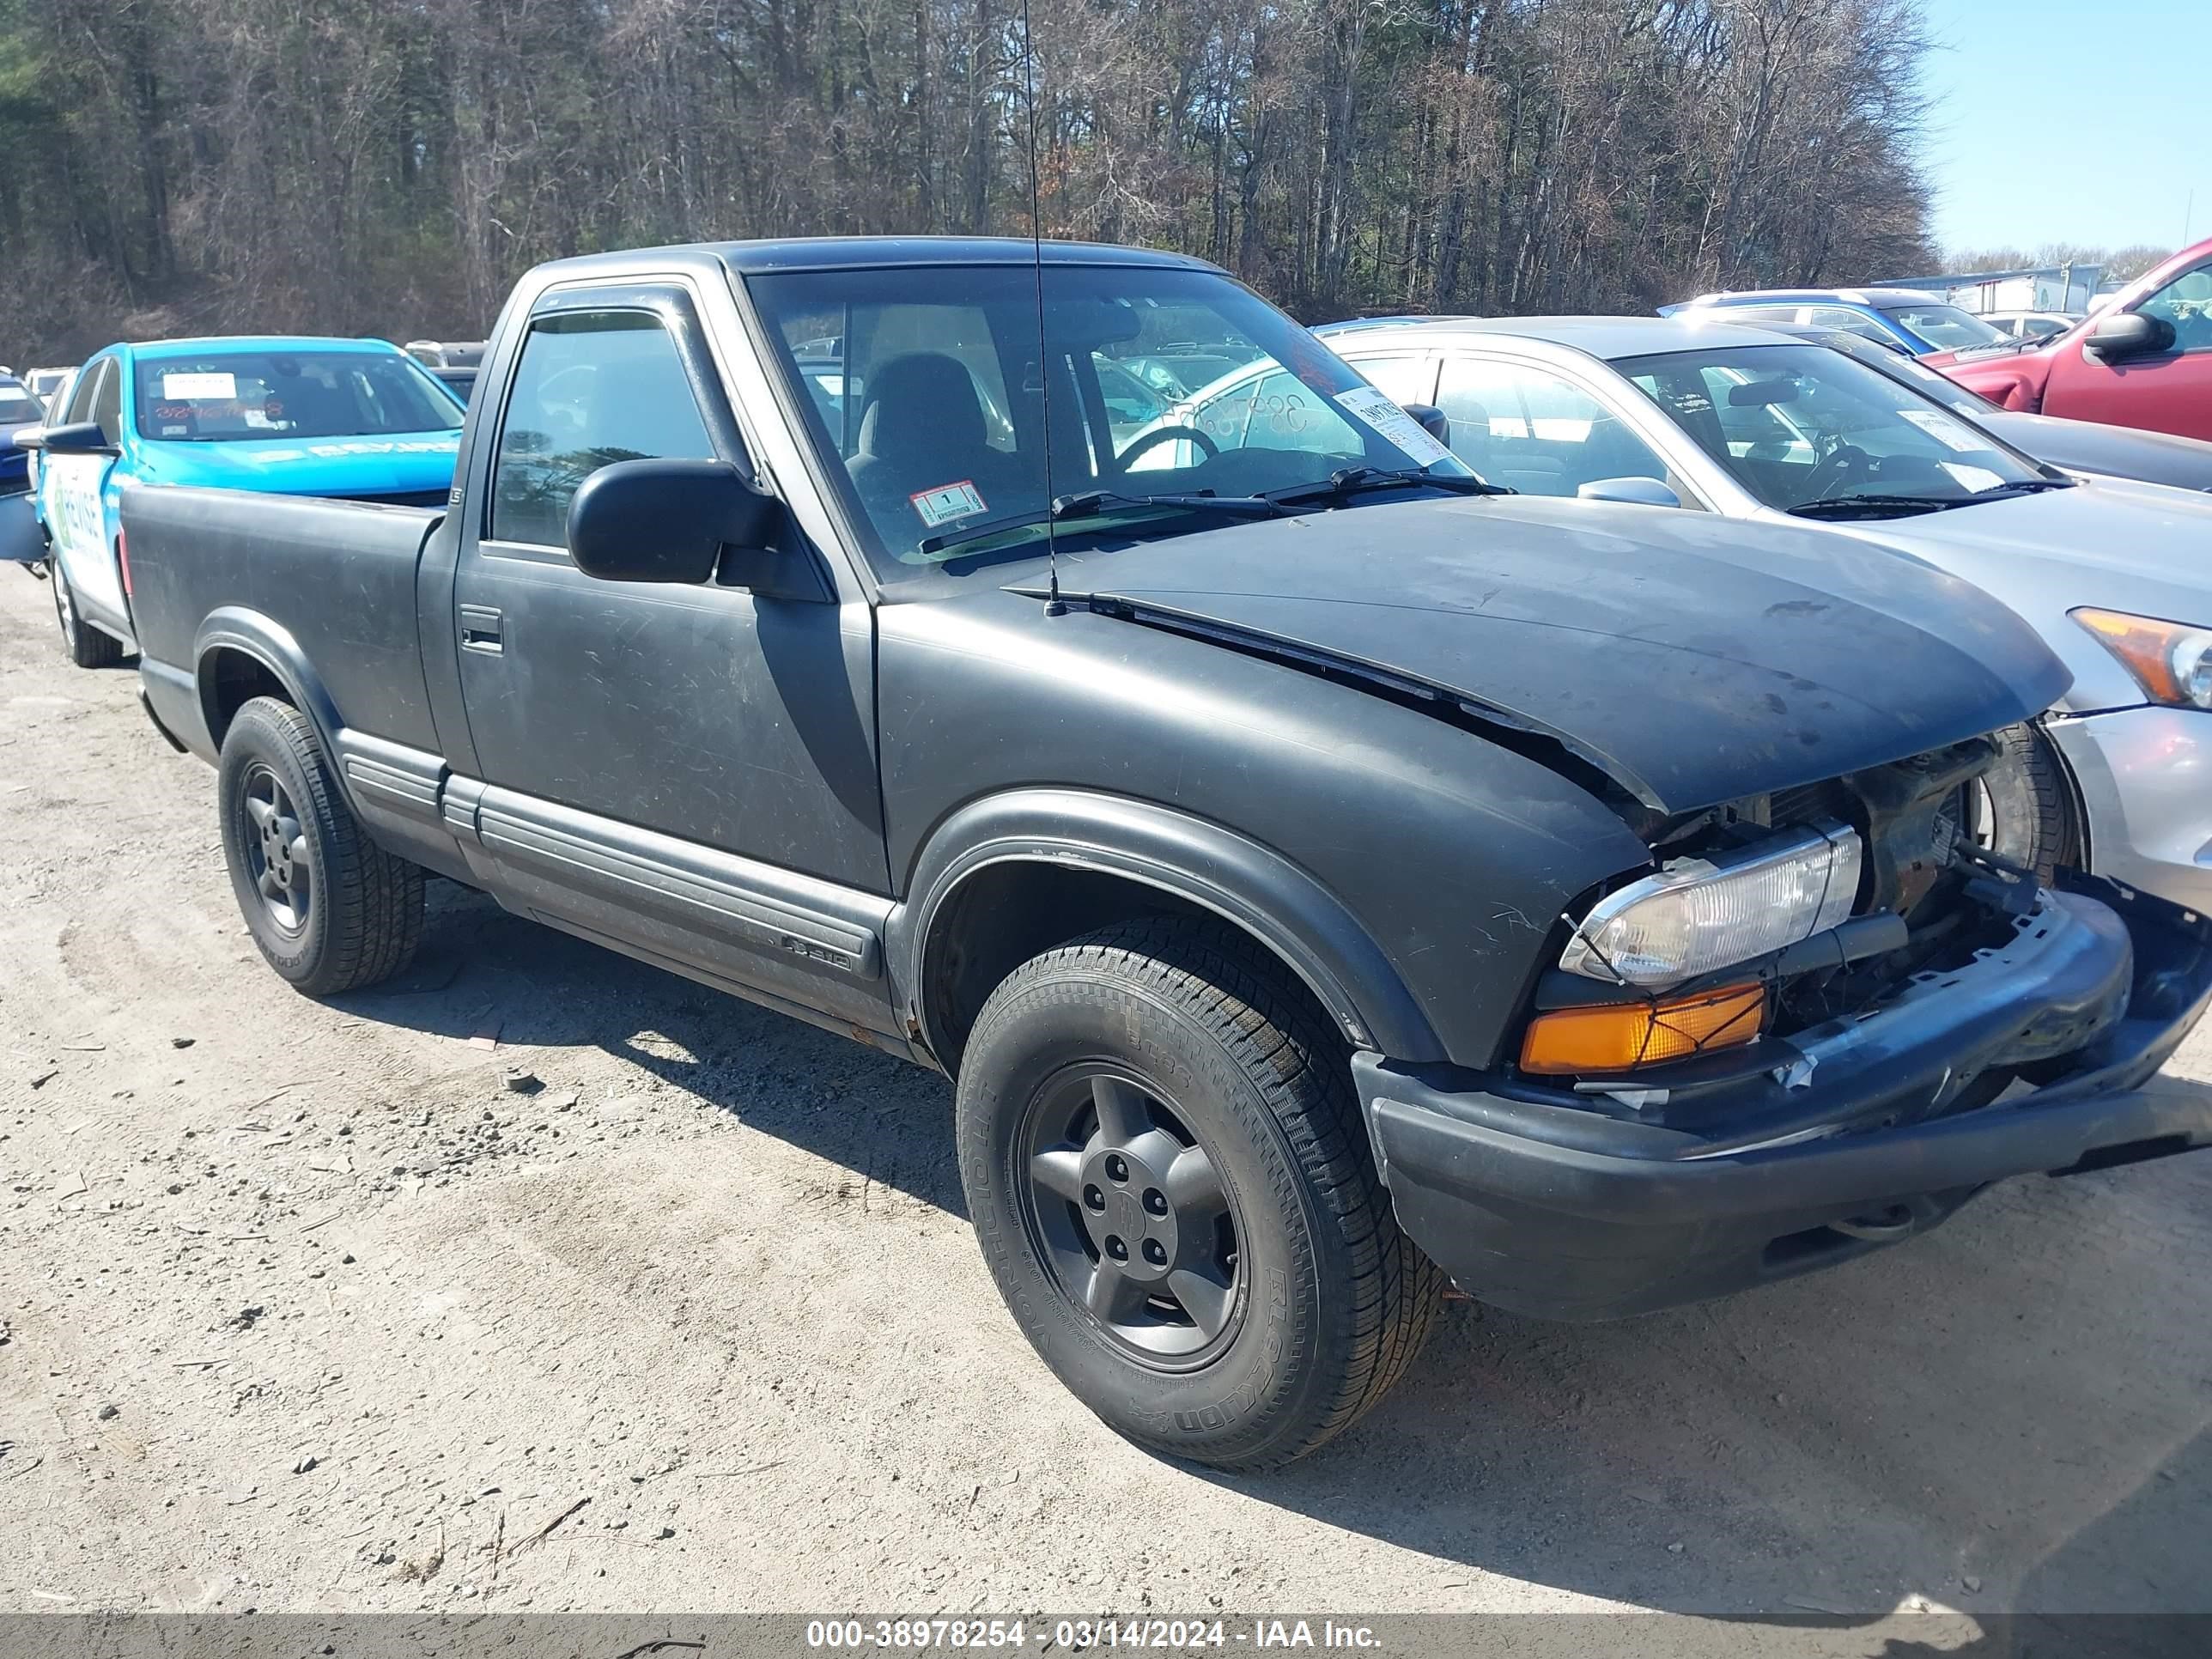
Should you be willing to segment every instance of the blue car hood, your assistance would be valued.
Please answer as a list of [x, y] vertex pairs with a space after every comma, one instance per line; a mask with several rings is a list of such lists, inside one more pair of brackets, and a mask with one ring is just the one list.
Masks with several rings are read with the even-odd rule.
[[306, 495], [397, 495], [443, 490], [450, 486], [457, 462], [459, 433], [434, 432], [376, 436], [181, 442], [143, 440], [132, 477], [149, 483], [194, 485]]

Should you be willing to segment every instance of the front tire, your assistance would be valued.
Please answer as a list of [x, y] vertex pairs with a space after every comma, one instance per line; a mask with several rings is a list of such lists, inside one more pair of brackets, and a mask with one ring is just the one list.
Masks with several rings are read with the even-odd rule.
[[1991, 734], [2000, 747], [1998, 757], [1978, 783], [1968, 785], [1970, 825], [1975, 842], [2013, 865], [2033, 871], [2040, 881], [2049, 883], [2057, 867], [2078, 862], [2081, 846], [2070, 791], [2060, 763], [2047, 738], [2032, 723], [2021, 723]]
[[422, 869], [382, 849], [366, 835], [337, 787], [309, 720], [291, 705], [263, 696], [244, 703], [224, 734], [218, 775], [218, 798], [226, 860], [238, 902], [264, 960], [285, 980], [307, 995], [325, 997], [374, 984], [403, 969], [416, 951], [425, 913]]
[[113, 637], [87, 623], [80, 614], [58, 550], [51, 559], [51, 580], [58, 623], [66, 653], [76, 665], [90, 670], [118, 665], [125, 655], [123, 645]]
[[1306, 1454], [1342, 1431], [1388, 1392], [1421, 1348], [1442, 1297], [1442, 1275], [1401, 1233], [1373, 1167], [1342, 1047], [1265, 951], [1226, 927], [1162, 918], [1105, 929], [1032, 958], [995, 989], [975, 1023], [961, 1063], [957, 1112], [963, 1182], [987, 1263], [1018, 1322], [1043, 1360], [1109, 1426], [1149, 1449], [1232, 1471], [1263, 1470]]

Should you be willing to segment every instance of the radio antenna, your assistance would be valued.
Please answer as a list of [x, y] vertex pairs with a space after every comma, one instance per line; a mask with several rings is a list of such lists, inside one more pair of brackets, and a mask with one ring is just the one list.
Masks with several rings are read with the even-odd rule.
[[1052, 512], [1053, 474], [1049, 384], [1052, 372], [1047, 338], [1042, 243], [1039, 139], [1036, 70], [1029, 0], [1021, 0], [1024, 82], [1028, 124], [1028, 152], [1033, 267], [1036, 307], [1042, 447], [1046, 478], [1048, 592], [1045, 615], [1054, 617], [1066, 613], [1057, 580], [1056, 526]]

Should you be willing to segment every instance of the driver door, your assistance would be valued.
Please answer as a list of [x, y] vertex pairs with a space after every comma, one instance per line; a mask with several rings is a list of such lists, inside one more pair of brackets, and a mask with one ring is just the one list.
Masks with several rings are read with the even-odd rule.
[[870, 611], [860, 599], [763, 598], [716, 578], [698, 584], [600, 580], [577, 568], [567, 550], [568, 506], [582, 482], [602, 466], [644, 457], [726, 460], [755, 477], [688, 290], [676, 282], [556, 290], [541, 300], [477, 410], [498, 408], [498, 431], [479, 509], [460, 538], [452, 612], [468, 732], [483, 787], [474, 808], [476, 831], [503, 900], [531, 915], [733, 988], [778, 995], [881, 1030], [890, 1018], [874, 925], [890, 905], [873, 744]]
[[2212, 440], [2212, 259], [2181, 274], [2133, 308], [2140, 313], [2163, 319], [2175, 329], [2175, 344], [2166, 352], [2109, 362], [2088, 353], [2085, 329], [2058, 349], [2047, 379], [2042, 411], [2069, 418], [2099, 422]]
[[[40, 471], [40, 510], [76, 605], [86, 615], [116, 628], [127, 627], [127, 615], [118, 568], [109, 537], [103, 495], [118, 458], [100, 455], [48, 453], [43, 457]], [[80, 377], [66, 410], [54, 425], [95, 421], [110, 445], [119, 444], [122, 365], [116, 356], [98, 358]]]

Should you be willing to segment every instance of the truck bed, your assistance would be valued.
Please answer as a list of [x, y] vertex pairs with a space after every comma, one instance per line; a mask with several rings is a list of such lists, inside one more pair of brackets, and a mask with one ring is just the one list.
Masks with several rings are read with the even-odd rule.
[[264, 619], [284, 631], [349, 720], [383, 738], [436, 750], [417, 637], [415, 577], [424, 540], [443, 514], [440, 510], [189, 487], [137, 487], [125, 490], [121, 507], [135, 628], [149, 684], [190, 682], [210, 637], [223, 631], [225, 612]]

